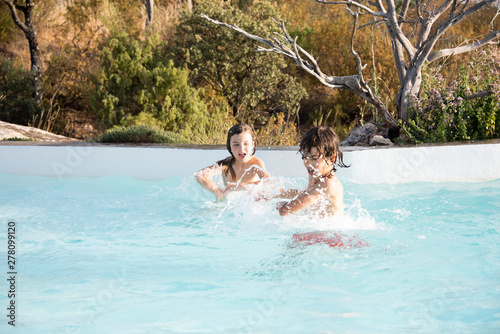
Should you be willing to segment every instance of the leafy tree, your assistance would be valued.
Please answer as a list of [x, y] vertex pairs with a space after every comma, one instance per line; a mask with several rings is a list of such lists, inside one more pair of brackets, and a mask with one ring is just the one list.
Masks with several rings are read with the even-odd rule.
[[208, 86], [223, 95], [231, 109], [234, 117], [240, 121], [252, 123], [267, 113], [286, 112], [295, 111], [301, 101], [307, 94], [304, 88], [292, 77], [284, 72], [287, 65], [283, 59], [270, 54], [258, 55], [255, 52], [256, 47], [254, 43], [232, 32], [210, 24], [199, 16], [201, 12], [222, 20], [227, 20], [258, 34], [267, 35], [271, 33], [273, 24], [271, 17], [278, 15], [276, 7], [268, 1], [257, 1], [247, 6], [244, 11], [226, 2], [218, 1], [204, 1], [195, 7], [193, 12], [185, 12], [180, 19], [176, 35], [178, 63], [189, 68], [192, 82], [198, 86]]
[[151, 36], [144, 41], [134, 38], [123, 32], [116, 32], [111, 35], [109, 40], [103, 45], [100, 60], [101, 71], [93, 80], [95, 87], [95, 92], [91, 99], [91, 105], [101, 123], [105, 128], [115, 125], [140, 123], [146, 119], [150, 123], [155, 123], [154, 118], [165, 130], [176, 132], [188, 136], [191, 127], [203, 127], [206, 122], [206, 106], [199, 97], [199, 92], [190, 86], [188, 80], [188, 71], [174, 66], [173, 62], [166, 57], [165, 52], [166, 42], [161, 42], [158, 38]]

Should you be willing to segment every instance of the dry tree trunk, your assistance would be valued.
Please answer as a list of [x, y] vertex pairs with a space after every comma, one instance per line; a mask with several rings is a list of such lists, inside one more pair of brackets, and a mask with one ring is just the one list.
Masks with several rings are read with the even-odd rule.
[[[28, 40], [30, 53], [31, 66], [31, 70], [34, 76], [34, 83], [35, 89], [34, 96], [38, 104], [41, 104], [42, 98], [42, 80], [41, 76], [42, 72], [42, 62], [36, 31], [32, 23], [33, 15], [33, 9], [35, 5], [34, 0], [26, 0], [25, 5], [19, 5], [16, 1], [8, 0], [0, 0], [1, 1], [8, 5], [11, 11], [11, 15], [15, 23], [23, 32]], [[24, 23], [19, 16], [18, 11], [21, 11], [24, 15]]]

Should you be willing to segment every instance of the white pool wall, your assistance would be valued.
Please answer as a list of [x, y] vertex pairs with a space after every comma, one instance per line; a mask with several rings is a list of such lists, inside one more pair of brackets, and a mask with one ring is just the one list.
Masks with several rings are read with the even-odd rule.
[[[83, 143], [58, 145], [41, 143], [33, 144], [2, 144], [0, 146], [0, 173], [48, 176], [61, 178], [70, 176], [85, 177], [99, 177], [117, 175], [154, 180], [163, 179], [173, 175], [189, 175], [229, 155], [226, 149], [219, 146], [215, 148], [208, 146], [198, 147], [132, 146], [119, 146]], [[344, 162], [352, 167], [338, 169], [337, 176], [342, 180], [348, 180], [359, 183], [454, 182], [480, 182], [500, 179], [500, 141], [475, 144], [380, 148], [344, 147]], [[288, 147], [279, 149], [260, 147], [255, 154], [264, 161], [267, 169], [272, 176], [307, 176], [296, 147]]]

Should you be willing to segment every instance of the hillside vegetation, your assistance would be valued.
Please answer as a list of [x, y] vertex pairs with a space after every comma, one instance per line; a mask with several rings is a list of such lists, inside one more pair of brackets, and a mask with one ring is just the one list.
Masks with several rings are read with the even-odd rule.
[[[301, 132], [313, 125], [325, 124], [334, 127], [342, 139], [355, 127], [366, 122], [383, 123], [371, 105], [350, 92], [327, 88], [285, 58], [274, 54], [256, 52], [256, 43], [228, 29], [213, 25], [200, 17], [200, 13], [241, 27], [254, 34], [268, 36], [278, 29], [272, 18], [284, 20], [291, 35], [318, 60], [318, 64], [332, 75], [349, 75], [357, 72], [356, 60], [350, 52], [352, 18], [343, 7], [326, 6], [311, 0], [277, 0], [203, 1], [155, 0], [153, 21], [149, 23], [144, 0], [34, 0], [33, 25], [36, 30], [42, 63], [42, 101], [36, 100], [28, 43], [24, 33], [14, 24], [9, 7], [1, 0], [0, 8], [0, 120], [34, 127], [79, 139], [96, 139], [108, 131], [124, 127], [158, 129], [159, 133], [172, 134], [168, 140], [205, 144], [223, 144], [228, 127], [239, 122], [247, 122], [259, 131], [260, 140], [267, 145], [296, 145]], [[401, 140], [413, 142], [445, 141], [496, 138], [500, 136], [498, 46], [469, 54], [449, 58], [426, 69], [424, 89], [408, 124], [402, 124]], [[393, 102], [400, 86], [391, 50], [391, 43], [383, 26], [374, 25], [355, 36], [355, 48], [366, 66], [363, 73], [371, 88], [379, 94], [394, 116]], [[456, 26], [442, 43], [458, 43], [477, 38], [495, 15], [495, 11], [483, 11], [462, 24]], [[465, 97], [485, 90], [494, 91], [490, 95], [471, 100]]]

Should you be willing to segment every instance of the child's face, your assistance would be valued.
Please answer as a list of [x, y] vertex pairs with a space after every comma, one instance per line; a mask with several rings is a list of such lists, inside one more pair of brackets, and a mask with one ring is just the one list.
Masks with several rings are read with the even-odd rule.
[[244, 163], [249, 161], [252, 155], [253, 150], [254, 146], [253, 139], [250, 133], [247, 131], [240, 134], [236, 134], [230, 137], [230, 143], [231, 151], [234, 157], [239, 161]]
[[318, 177], [326, 175], [331, 172], [332, 168], [332, 163], [330, 159], [326, 159], [321, 155], [316, 147], [312, 147], [309, 152], [303, 152], [302, 155], [303, 163], [307, 170], [309, 175], [314, 177]]

